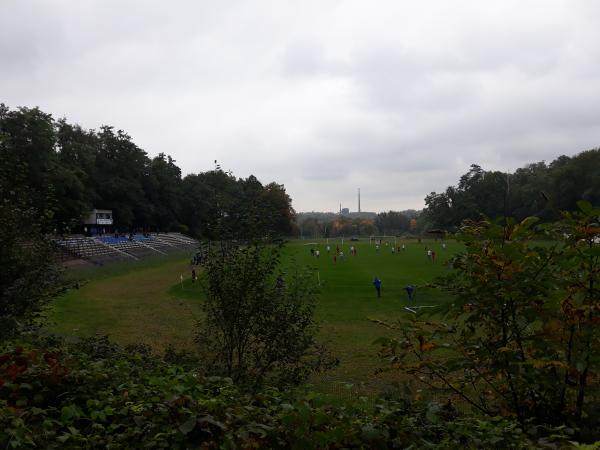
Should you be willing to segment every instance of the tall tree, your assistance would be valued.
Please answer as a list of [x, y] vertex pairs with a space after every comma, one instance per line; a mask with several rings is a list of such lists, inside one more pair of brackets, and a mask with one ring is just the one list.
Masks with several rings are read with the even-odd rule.
[[409, 230], [410, 220], [408, 217], [401, 213], [393, 211], [377, 214], [377, 216], [374, 223], [380, 233], [393, 235], [394, 234], [400, 234]]
[[[31, 109], [23, 108], [11, 111], [4, 104], [0, 104], [0, 133], [2, 137], [2, 165], [4, 169], [3, 182], [17, 190], [27, 191], [31, 193], [31, 206], [40, 211], [44, 211], [50, 214], [55, 212], [55, 197], [53, 180], [56, 174], [57, 166], [57, 161], [55, 149], [55, 137], [52, 117], [36, 108]], [[44, 225], [50, 225], [49, 221]]]
[[99, 131], [85, 130], [62, 119], [55, 121], [37, 108], [23, 108], [12, 110], [2, 104], [0, 108], [0, 132], [2, 136], [3, 155], [2, 164], [6, 168], [5, 181], [8, 185], [30, 189], [35, 209], [52, 213], [52, 220], [43, 222], [50, 230], [67, 231], [81, 226], [81, 218], [93, 208], [112, 209], [116, 227], [122, 231], [132, 228], [148, 227], [153, 229], [186, 231], [204, 237], [214, 236], [217, 230], [229, 236], [246, 237], [256, 235], [287, 234], [291, 232], [294, 212], [283, 185], [271, 183], [264, 186], [252, 175], [245, 179], [237, 179], [217, 166], [213, 170], [182, 178], [181, 170], [171, 156], [161, 153], [151, 160], [126, 133], [104, 125]]
[[145, 196], [143, 180], [149, 173], [149, 162], [145, 152], [138, 148], [127, 134], [120, 130], [115, 133], [112, 127], [103, 126], [99, 134], [100, 145], [97, 150], [96, 159], [96, 169], [94, 175], [94, 183], [97, 187], [98, 197], [98, 203], [95, 207], [112, 209], [115, 225], [120, 228], [124, 229], [148, 224], [151, 220], [153, 210], [152, 205], [148, 203]]
[[87, 131], [76, 125], [74, 126], [61, 119], [56, 124], [56, 132], [59, 170], [53, 180], [56, 196], [59, 200], [57, 206], [56, 221], [60, 229], [66, 230], [75, 228], [81, 224], [82, 217], [93, 208], [98, 199], [93, 180], [95, 170], [96, 152], [99, 143], [96, 134], [91, 131]]
[[13, 159], [15, 150], [13, 136], [0, 131], [0, 169], [0, 268], [0, 340], [17, 331], [20, 325], [34, 317], [43, 305], [56, 293], [60, 286], [60, 271], [55, 263], [54, 250], [51, 242], [45, 236], [45, 231], [51, 227], [53, 217], [52, 202], [48, 197], [40, 199], [31, 184], [35, 185], [36, 181], [30, 179], [31, 171], [45, 167], [27, 163], [19, 158]]
[[150, 188], [146, 188], [146, 194], [155, 206], [155, 217], [154, 221], [157, 227], [164, 230], [175, 229], [180, 226], [180, 221], [179, 216], [181, 208], [182, 187], [181, 176], [181, 171], [179, 167], [175, 165], [175, 160], [161, 152], [157, 157], [153, 158], [151, 164], [152, 194], [149, 193]]
[[479, 165], [472, 165], [469, 171], [461, 177], [457, 186], [449, 186], [445, 192], [440, 194], [433, 192], [425, 198], [426, 206], [424, 213], [424, 219], [436, 226], [451, 228], [456, 227], [465, 219], [477, 219], [482, 215], [492, 218], [509, 215], [520, 219], [534, 215], [545, 221], [555, 220], [559, 218], [559, 210], [576, 210], [578, 199], [585, 199], [592, 202], [600, 202], [600, 150], [596, 149], [583, 152], [572, 157], [561, 156], [548, 165], [544, 162], [534, 163], [518, 169], [512, 174], [495, 171], [484, 171]]

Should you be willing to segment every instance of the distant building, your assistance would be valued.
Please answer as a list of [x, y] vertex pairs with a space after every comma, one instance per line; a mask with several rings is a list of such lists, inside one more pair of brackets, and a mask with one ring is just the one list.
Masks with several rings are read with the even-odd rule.
[[350, 213], [349, 208], [342, 208], [341, 210], [341, 214], [344, 215], [348, 215]]
[[88, 234], [102, 234], [107, 232], [111, 232], [113, 228], [113, 215], [112, 210], [102, 209], [93, 209], [84, 219], [84, 231]]

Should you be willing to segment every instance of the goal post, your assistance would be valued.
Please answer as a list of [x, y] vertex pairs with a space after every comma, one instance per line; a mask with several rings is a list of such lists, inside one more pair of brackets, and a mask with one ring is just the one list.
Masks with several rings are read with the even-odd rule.
[[393, 235], [373, 235], [369, 236], [369, 245], [372, 245], [373, 243], [380, 244], [383, 242], [393, 242], [395, 246], [396, 245], [397, 239], [397, 237]]

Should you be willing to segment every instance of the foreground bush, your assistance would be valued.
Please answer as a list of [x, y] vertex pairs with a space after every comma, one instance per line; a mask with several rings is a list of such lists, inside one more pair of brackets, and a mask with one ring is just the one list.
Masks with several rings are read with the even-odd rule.
[[593, 208], [588, 202], [580, 201], [578, 213], [565, 213], [561, 221], [536, 227], [537, 218], [529, 218], [520, 223], [508, 220], [469, 222], [464, 224], [456, 238], [465, 245], [465, 250], [452, 259], [454, 270], [436, 284], [453, 295], [453, 300], [430, 316], [426, 312], [400, 324], [383, 324], [393, 331], [393, 337], [381, 339], [382, 354], [390, 364], [389, 368], [412, 375], [430, 391], [460, 399], [485, 416], [515, 417], [525, 429], [529, 423], [565, 425], [577, 429], [580, 440], [591, 441], [600, 439], [600, 225], [600, 208]]
[[201, 378], [193, 371], [141, 352], [124, 351], [103, 340], [89, 340], [74, 344], [31, 341], [5, 344], [0, 353], [0, 448], [317, 448], [457, 448], [539, 448], [551, 442], [534, 435], [525, 435], [516, 423], [502, 419], [481, 420], [471, 417], [460, 417], [450, 404], [443, 406], [432, 404], [420, 411], [400, 402], [382, 401], [370, 412], [363, 408], [322, 406], [324, 402], [317, 394], [307, 394], [294, 398], [289, 394], [267, 389], [252, 395], [244, 394], [227, 378]]
[[282, 242], [266, 243], [262, 241], [254, 241], [241, 246], [237, 242], [223, 241], [213, 244], [205, 264], [204, 283], [206, 297], [203, 306], [205, 313], [197, 325], [196, 341], [208, 372], [232, 378], [236, 384], [242, 384], [257, 389], [266, 384], [281, 386], [297, 385], [303, 382], [313, 373], [326, 370], [336, 365], [337, 361], [324, 346], [316, 342], [319, 328], [314, 316], [317, 298], [317, 287], [314, 281], [314, 273], [311, 269], [289, 268], [285, 273], [280, 261]]

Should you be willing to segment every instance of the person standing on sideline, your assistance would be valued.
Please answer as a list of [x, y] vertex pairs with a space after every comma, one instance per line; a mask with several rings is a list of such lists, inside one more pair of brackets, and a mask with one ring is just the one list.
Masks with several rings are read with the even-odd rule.
[[377, 293], [377, 297], [380, 298], [381, 296], [381, 289], [382, 281], [376, 276], [375, 275], [373, 282], [373, 284], [375, 288]]
[[328, 244], [326, 248], [328, 255], [330, 252], [330, 247]]
[[315, 255], [318, 259], [320, 255], [320, 252], [317, 248], [317, 250], [315, 250]]
[[333, 255], [333, 264], [336, 265], [337, 259], [337, 255]]
[[437, 252], [433, 251], [431, 253], [431, 259], [433, 263], [435, 263], [436, 253]]
[[432, 258], [432, 252], [431, 250], [427, 250], [427, 257], [430, 261]]
[[197, 276], [196, 278], [196, 273], [195, 268], [192, 268], [191, 273], [192, 283], [195, 283]]

